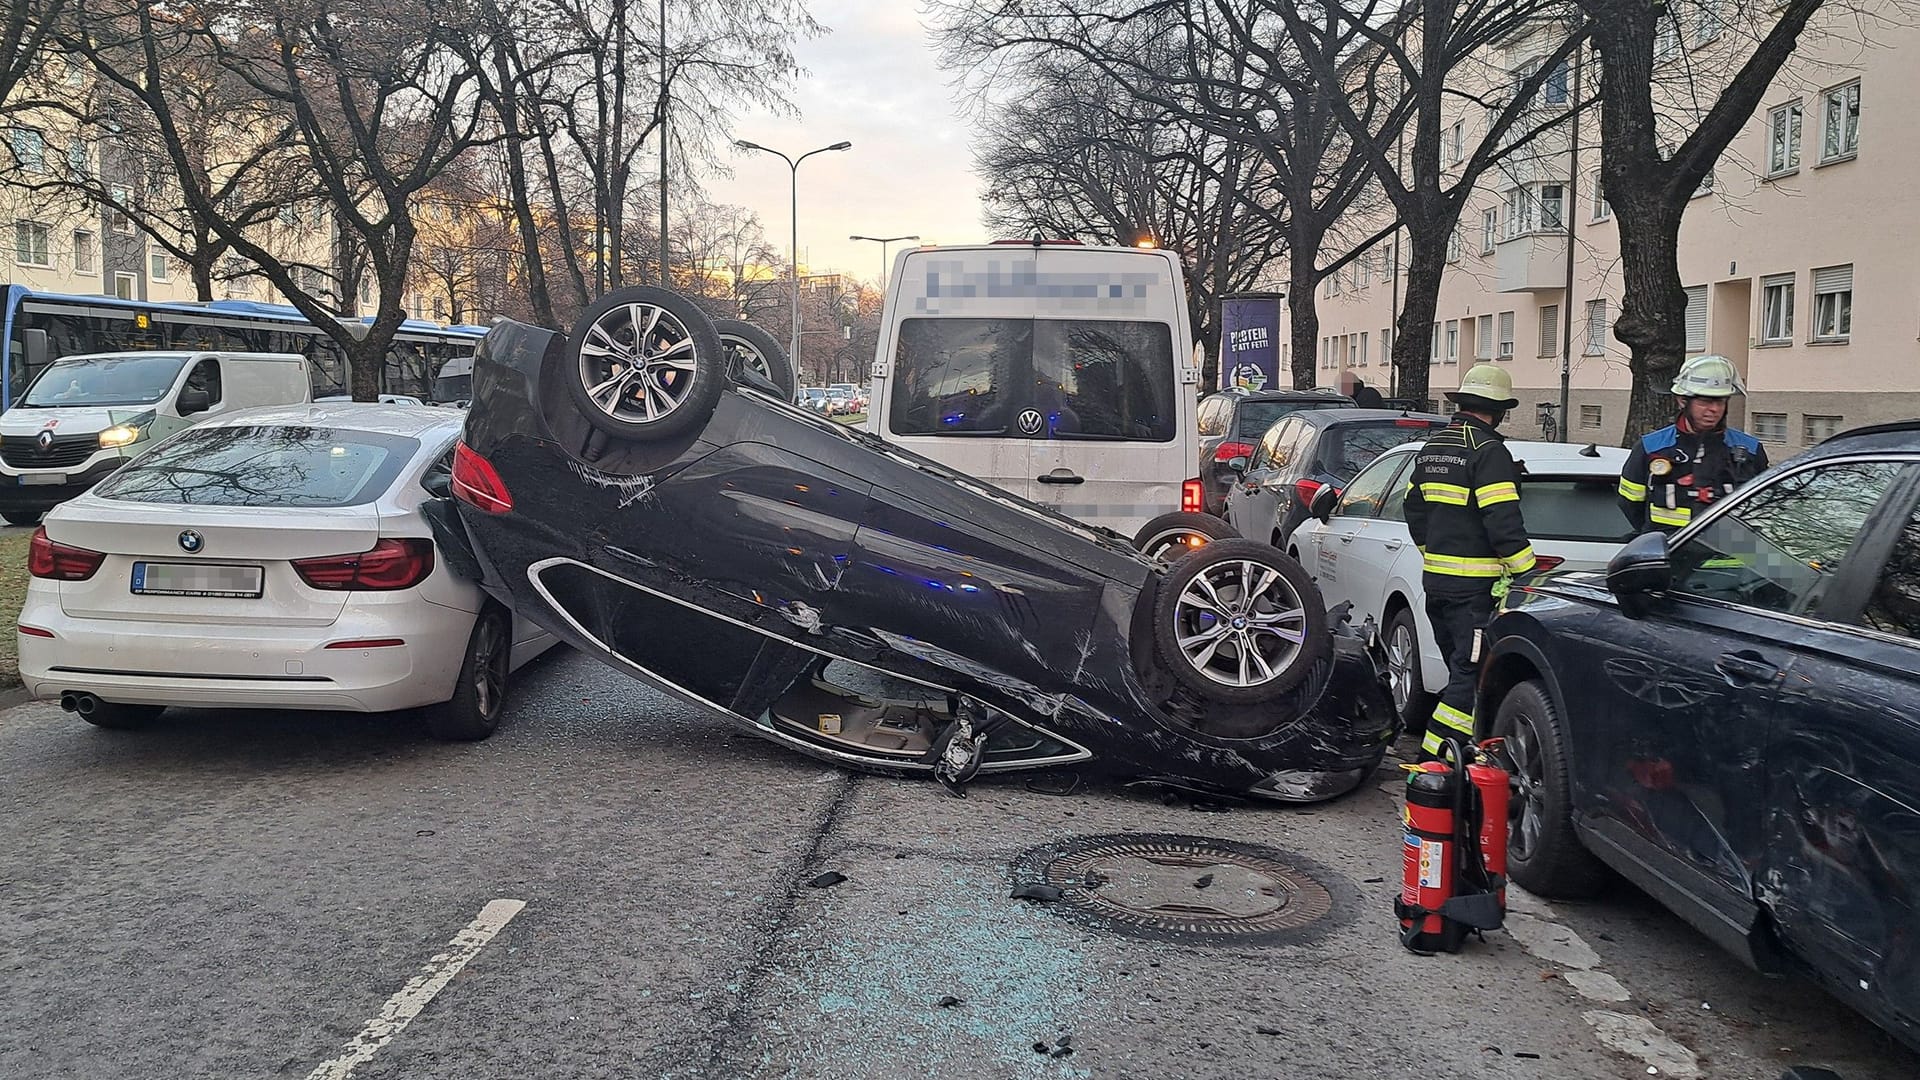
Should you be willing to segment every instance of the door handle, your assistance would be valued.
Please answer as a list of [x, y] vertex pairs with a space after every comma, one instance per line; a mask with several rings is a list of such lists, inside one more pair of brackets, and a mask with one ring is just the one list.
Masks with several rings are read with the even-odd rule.
[[1039, 482], [1050, 484], [1080, 484], [1085, 482], [1085, 478], [1074, 473], [1069, 469], [1062, 467], [1054, 470], [1048, 474], [1041, 475], [1036, 477]]
[[1734, 653], [1723, 654], [1714, 662], [1714, 667], [1730, 686], [1741, 687], [1764, 684], [1772, 681], [1781, 674], [1780, 669], [1756, 652], [1743, 651]]
[[1350, 534], [1346, 534], [1339, 537], [1340, 541], [1344, 544], [1352, 544], [1354, 537]]
[[1393, 552], [1400, 550], [1405, 544], [1401, 541], [1395, 540], [1386, 542], [1384, 546], [1388, 551]]

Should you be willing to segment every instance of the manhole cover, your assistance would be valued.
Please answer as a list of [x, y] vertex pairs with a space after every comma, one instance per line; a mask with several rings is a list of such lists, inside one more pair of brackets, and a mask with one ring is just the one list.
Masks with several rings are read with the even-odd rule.
[[1309, 862], [1288, 853], [1230, 841], [1179, 835], [1126, 834], [1092, 837], [1031, 851], [1014, 865], [1015, 885], [1040, 882], [1061, 889], [1062, 898], [1052, 906], [1126, 932], [1153, 937], [1244, 943], [1269, 943], [1295, 939], [1328, 923], [1336, 905], [1330, 876]]

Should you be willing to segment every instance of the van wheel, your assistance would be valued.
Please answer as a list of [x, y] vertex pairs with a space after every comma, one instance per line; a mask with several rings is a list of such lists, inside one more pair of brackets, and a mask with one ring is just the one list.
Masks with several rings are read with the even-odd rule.
[[1212, 541], [1238, 537], [1239, 533], [1225, 521], [1209, 514], [1186, 512], [1171, 512], [1152, 519], [1138, 531], [1133, 542], [1135, 547], [1157, 563], [1169, 564]]
[[613, 437], [646, 441], [661, 440], [691, 433], [705, 424], [716, 405], [726, 377], [723, 348], [712, 323], [698, 305], [675, 293], [654, 287], [636, 286], [615, 290], [588, 308], [575, 324], [567, 345], [568, 391], [590, 425]]
[[755, 373], [773, 384], [784, 399], [791, 402], [797, 394], [797, 380], [785, 349], [768, 333], [756, 325], [740, 320], [723, 319], [713, 322], [722, 346], [729, 359], [740, 364], [743, 369]]
[[32, 526], [38, 524], [43, 516], [43, 512], [37, 511], [12, 511], [10, 512], [0, 512], [0, 519], [4, 519], [7, 524], [15, 526]]
[[1275, 700], [1300, 684], [1332, 647], [1324, 602], [1304, 568], [1259, 541], [1233, 538], [1212, 541], [1174, 564], [1158, 590], [1153, 621], [1156, 650], [1176, 679], [1208, 699], [1229, 704], [1250, 704]]

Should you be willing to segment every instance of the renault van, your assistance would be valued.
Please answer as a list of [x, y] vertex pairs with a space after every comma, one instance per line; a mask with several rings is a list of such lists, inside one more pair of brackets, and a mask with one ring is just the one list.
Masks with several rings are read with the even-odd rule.
[[0, 416], [0, 518], [13, 525], [34, 524], [44, 512], [93, 486], [155, 441], [211, 417], [256, 406], [294, 404], [311, 400], [309, 368], [302, 355], [200, 351], [144, 351], [63, 357], [44, 368], [20, 398]]
[[1200, 508], [1196, 477], [1198, 364], [1193, 348], [1181, 266], [1175, 254], [1160, 250], [1084, 246], [1068, 241], [1018, 241], [983, 245], [910, 248], [897, 257], [885, 298], [866, 429], [889, 441], [1073, 518], [1133, 537], [1145, 523], [1170, 511]]

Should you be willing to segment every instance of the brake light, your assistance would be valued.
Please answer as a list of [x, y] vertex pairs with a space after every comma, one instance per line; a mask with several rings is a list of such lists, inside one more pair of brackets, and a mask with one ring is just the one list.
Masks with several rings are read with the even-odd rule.
[[462, 441], [456, 445], [452, 474], [452, 489], [456, 497], [487, 513], [502, 514], [512, 511], [513, 505], [511, 495], [498, 473], [488, 460]]
[[1204, 509], [1203, 493], [1201, 481], [1196, 478], [1184, 481], [1182, 485], [1180, 507], [1182, 512], [1189, 513], [1201, 513]]
[[30, 576], [61, 581], [83, 581], [88, 579], [99, 569], [105, 558], [104, 554], [51, 541], [44, 527], [37, 527], [31, 538], [28, 565]]
[[1220, 445], [1213, 457], [1214, 462], [1224, 463], [1236, 457], [1242, 457], [1251, 458], [1255, 447], [1251, 444], [1230, 441]]
[[37, 638], [52, 639], [56, 637], [53, 632], [45, 629], [24, 624], [18, 624], [17, 629], [20, 634]]
[[334, 642], [324, 645], [325, 650], [364, 649], [405, 646], [405, 640], [397, 638], [386, 638], [382, 639], [359, 639]]
[[1437, 426], [1433, 421], [1408, 418], [1401, 418], [1393, 421], [1395, 426], [1420, 428], [1431, 428]]
[[1550, 571], [1562, 565], [1566, 561], [1563, 557], [1544, 555], [1536, 555], [1535, 571]]
[[388, 591], [408, 588], [416, 585], [431, 573], [434, 563], [433, 542], [425, 539], [382, 539], [368, 552], [294, 560], [291, 564], [306, 584], [317, 589], [333, 591], [349, 590]]
[[1296, 494], [1302, 506], [1311, 506], [1314, 497], [1321, 488], [1326, 486], [1319, 481], [1309, 478], [1303, 478], [1296, 482]]

